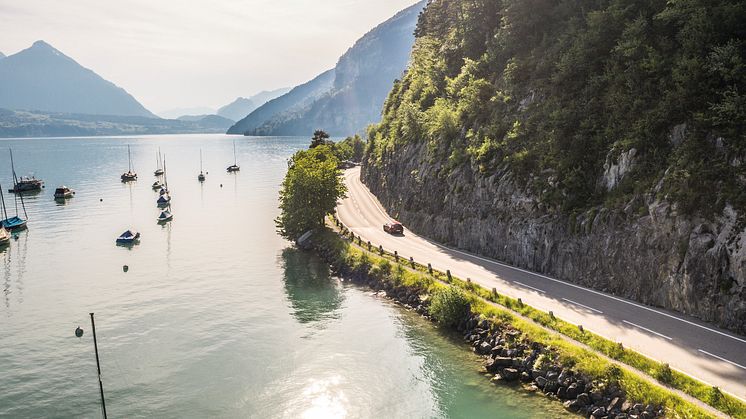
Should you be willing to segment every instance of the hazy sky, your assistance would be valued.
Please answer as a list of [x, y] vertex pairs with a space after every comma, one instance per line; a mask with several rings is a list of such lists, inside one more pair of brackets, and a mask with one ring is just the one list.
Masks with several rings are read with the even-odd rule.
[[207, 106], [216, 108], [229, 102], [238, 96], [247, 96], [260, 91], [299, 84], [334, 66], [338, 58], [362, 35], [400, 10], [414, 4], [415, 0], [76, 0], [0, 0], [0, 52], [10, 55], [28, 47], [36, 40], [42, 39], [105, 78], [124, 88], [152, 111], [157, 112], [172, 108]]

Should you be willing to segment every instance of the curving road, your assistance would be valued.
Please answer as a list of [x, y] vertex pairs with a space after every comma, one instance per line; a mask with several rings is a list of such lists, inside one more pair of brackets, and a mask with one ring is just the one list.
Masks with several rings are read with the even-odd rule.
[[619, 342], [651, 358], [668, 362], [670, 366], [711, 385], [715, 385], [737, 397], [746, 400], [746, 338], [718, 328], [694, 318], [640, 304], [636, 302], [579, 286], [440, 245], [406, 230], [404, 236], [392, 236], [382, 231], [382, 225], [391, 220], [377, 199], [360, 180], [360, 167], [343, 172], [349, 195], [338, 204], [337, 213], [341, 221], [356, 234], [406, 258], [412, 257], [420, 263], [431, 263], [433, 268], [443, 271], [449, 268], [456, 277], [467, 278], [489, 289], [495, 287], [501, 293], [522, 300], [533, 307], [546, 311], [553, 311], [556, 316], [575, 324], [582, 324], [585, 329]]

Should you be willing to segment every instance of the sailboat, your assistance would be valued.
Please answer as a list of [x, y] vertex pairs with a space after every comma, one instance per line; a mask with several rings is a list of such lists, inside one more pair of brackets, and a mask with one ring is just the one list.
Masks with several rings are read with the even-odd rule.
[[9, 149], [10, 153], [11, 166], [12, 170], [13, 181], [14, 183], [13, 188], [8, 190], [9, 192], [14, 193], [33, 192], [40, 191], [44, 186], [43, 181], [32, 176], [30, 177], [26, 176], [18, 177], [15, 171], [14, 164], [12, 149]]
[[121, 178], [122, 182], [128, 182], [137, 180], [137, 175], [132, 169], [131, 156], [130, 145], [128, 145], [128, 152], [129, 168], [128, 172], [125, 173], [121, 175]]
[[4, 227], [0, 226], [0, 248], [6, 245], [10, 242], [10, 233]]
[[160, 195], [157, 201], [157, 207], [161, 208], [168, 206], [170, 203], [171, 199], [168, 188], [166, 169], [166, 163], [164, 157], [163, 164], [164, 176], [163, 174], [164, 181], [164, 185], [160, 191]]
[[157, 154], [157, 168], [154, 172], [155, 177], [156, 176], [159, 176], [163, 175], [164, 171], [164, 170], [161, 165], [161, 152], [159, 147]]
[[236, 149], [236, 145], [234, 140], [233, 144], [234, 152], [234, 164], [230, 166], [227, 168], [227, 172], [235, 172], [240, 171], [240, 166], [237, 165]]
[[200, 173], [198, 176], [198, 181], [203, 182], [205, 181], [206, 177], [203, 171], [202, 152], [201, 148], [200, 150]]
[[127, 230], [118, 237], [117, 236], [116, 243], [119, 245], [127, 245], [138, 244], [141, 236], [140, 233], [133, 230]]
[[[17, 198], [16, 201], [16, 215], [13, 217], [9, 217], [7, 212], [7, 208], [2, 191], [2, 187], [0, 185], [0, 203], [2, 207], [2, 212], [4, 219], [0, 220], [0, 228], [6, 229], [10, 231], [22, 229], [26, 227], [27, 221], [19, 217], [18, 215]], [[21, 201], [24, 212], [24, 215], [26, 212], [25, 205], [23, 202], [23, 195], [18, 195]]]
[[160, 213], [157, 219], [159, 223], [164, 223], [173, 220], [173, 215], [169, 205], [169, 207], [160, 212]]

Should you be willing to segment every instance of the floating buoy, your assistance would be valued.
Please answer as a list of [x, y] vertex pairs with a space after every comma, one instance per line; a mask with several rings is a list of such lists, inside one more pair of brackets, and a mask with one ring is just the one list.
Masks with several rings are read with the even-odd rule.
[[82, 337], [84, 332], [82, 328], [78, 326], [75, 331], [75, 336], [79, 338]]
[[103, 199], [101, 197], [100, 202], [103, 202]]
[[123, 272], [126, 272], [124, 273], [128, 272], [129, 268], [128, 265], [123, 265]]
[[220, 184], [221, 189], [223, 186], [223, 184]]

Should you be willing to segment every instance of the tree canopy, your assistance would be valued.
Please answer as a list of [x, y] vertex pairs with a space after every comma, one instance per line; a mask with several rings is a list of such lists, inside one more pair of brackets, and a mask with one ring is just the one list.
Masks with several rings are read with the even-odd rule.
[[322, 144], [310, 149], [297, 152], [290, 160], [288, 171], [282, 184], [280, 195], [280, 205], [281, 215], [275, 220], [279, 235], [294, 241], [306, 232], [323, 226], [326, 215], [334, 211], [338, 200], [345, 196], [346, 188], [341, 177], [341, 172], [338, 168], [340, 162], [334, 153], [332, 145]]

